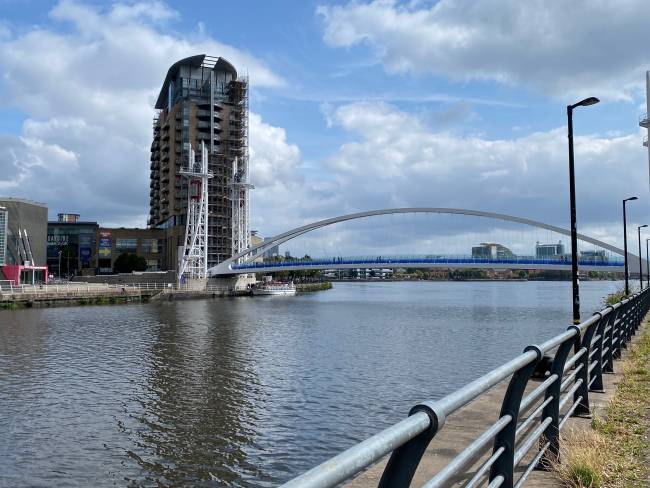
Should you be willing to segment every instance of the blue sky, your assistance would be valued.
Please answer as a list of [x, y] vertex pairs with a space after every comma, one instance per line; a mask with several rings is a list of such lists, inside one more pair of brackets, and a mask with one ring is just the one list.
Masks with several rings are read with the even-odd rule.
[[[52, 213], [71, 210], [107, 224], [144, 225], [148, 208], [147, 184], [149, 125], [155, 97], [169, 64], [181, 56], [203, 52], [228, 58], [251, 79], [251, 160], [254, 226], [267, 235], [314, 219], [377, 207], [421, 205], [478, 208], [531, 217], [566, 225], [566, 105], [588, 95], [600, 96], [602, 104], [576, 111], [579, 213], [584, 227], [597, 237], [617, 242], [620, 199], [632, 192], [643, 197], [637, 208], [648, 211], [648, 164], [637, 119], [645, 104], [644, 73], [650, 63], [644, 40], [649, 15], [642, 0], [554, 2], [501, 0], [413, 1], [148, 2], [16, 1], [0, 1], [0, 139], [0, 193], [47, 201]], [[108, 133], [110, 140], [95, 146], [88, 141]]]

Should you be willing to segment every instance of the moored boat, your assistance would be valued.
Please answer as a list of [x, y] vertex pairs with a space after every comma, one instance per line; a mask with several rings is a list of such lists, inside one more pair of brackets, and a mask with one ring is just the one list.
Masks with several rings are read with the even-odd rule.
[[252, 288], [253, 295], [264, 295], [287, 296], [291, 296], [296, 294], [296, 288], [293, 282], [286, 283], [278, 282], [264, 282]]

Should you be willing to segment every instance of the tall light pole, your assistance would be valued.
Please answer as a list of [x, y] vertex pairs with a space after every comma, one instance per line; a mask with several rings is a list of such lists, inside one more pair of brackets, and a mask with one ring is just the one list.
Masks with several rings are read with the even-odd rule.
[[595, 97], [589, 97], [577, 103], [567, 106], [568, 131], [569, 165], [570, 191], [571, 223], [571, 244], [572, 266], [573, 309], [573, 320], [574, 324], [580, 324], [580, 319], [579, 285], [578, 278], [577, 233], [576, 216], [576, 205], [574, 163], [573, 132], [573, 111], [576, 107], [593, 105], [599, 102], [599, 99]]
[[[638, 226], [638, 233], [639, 255], [639, 273], [640, 287], [640, 291], [644, 290], [643, 289], [643, 282], [642, 261], [641, 239], [640, 229], [643, 228], [648, 227], [648, 224], [643, 224], [645, 225]], [[649, 281], [650, 279], [650, 274], [649, 276]]]
[[625, 292], [626, 296], [629, 295], [629, 280], [628, 261], [627, 242], [626, 219], [626, 202], [631, 201], [637, 200], [639, 198], [635, 196], [623, 200], [623, 214], [624, 236], [624, 244], [625, 282]]
[[648, 243], [649, 243], [650, 239], [646, 239], [646, 275], [648, 278], [646, 287], [650, 287], [650, 255]]

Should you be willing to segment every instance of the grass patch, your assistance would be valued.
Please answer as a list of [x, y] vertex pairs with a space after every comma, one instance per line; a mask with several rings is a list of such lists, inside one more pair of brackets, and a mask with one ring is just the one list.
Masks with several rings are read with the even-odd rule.
[[650, 326], [645, 322], [641, 338], [629, 349], [624, 361], [618, 364], [622, 371], [622, 378], [612, 399], [600, 418], [594, 417], [591, 423], [591, 429], [564, 432], [562, 436], [560, 461], [553, 467], [558, 476], [567, 487], [580, 488], [596, 488], [600, 487], [623, 488], [647, 488], [650, 477], [650, 467], [649, 463], [650, 447], [647, 436], [650, 429]]
[[623, 287], [622, 289], [610, 294], [606, 297], [604, 301], [604, 305], [607, 306], [614, 305], [619, 302], [628, 297], [626, 296], [629, 296], [625, 294], [625, 291]]

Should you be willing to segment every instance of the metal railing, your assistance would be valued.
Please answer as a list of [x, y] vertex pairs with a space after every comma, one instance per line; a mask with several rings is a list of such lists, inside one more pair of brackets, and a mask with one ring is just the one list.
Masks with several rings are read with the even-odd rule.
[[[408, 417], [301, 475], [283, 485], [287, 488], [318, 488], [333, 487], [353, 477], [390, 453], [379, 483], [380, 487], [408, 487], [425, 451], [438, 432], [444, 428], [446, 419], [473, 400], [479, 398], [495, 385], [509, 378], [509, 382], [502, 398], [500, 414], [496, 421], [473, 440], [452, 460], [422, 486], [429, 488], [452, 486], [458, 476], [473, 477], [462, 486], [474, 487], [487, 482], [489, 487], [521, 487], [535, 467], [560, 456], [560, 431], [569, 417], [589, 414], [589, 392], [603, 390], [603, 373], [613, 372], [613, 363], [638, 328], [650, 305], [650, 290], [646, 289], [612, 306], [607, 307], [579, 325], [570, 326], [567, 331], [541, 344], [526, 347], [522, 354], [439, 400], [422, 402], [412, 408]], [[539, 386], [529, 385], [534, 369], [548, 365]], [[481, 455], [491, 444], [493, 453]], [[469, 469], [478, 459], [480, 464]]]
[[136, 291], [146, 291], [165, 290], [177, 292], [193, 292], [198, 291], [215, 292], [222, 292], [237, 291], [241, 288], [235, 288], [219, 285], [208, 285], [200, 290], [186, 284], [164, 283], [129, 283], [119, 284], [75, 282], [56, 284], [30, 285], [32, 284], [14, 285], [9, 281], [0, 281], [0, 296], [23, 294], [34, 295], [44, 295], [59, 294], [66, 295], [97, 292], [104, 292], [113, 291], [118, 292], [123, 290]]
[[[500, 258], [482, 258], [458, 255], [460, 256], [433, 256], [429, 257], [421, 256], [349, 257], [327, 258], [315, 258], [307, 259], [237, 263], [232, 265], [232, 269], [285, 268], [308, 266], [366, 265], [373, 264], [379, 266], [384, 265], [433, 264], [451, 265], [458, 264], [478, 264], [482, 265], [497, 264], [530, 265], [553, 265], [566, 266], [571, 264], [571, 259], [559, 257], [553, 258], [539, 258], [524, 256], [516, 256]], [[579, 266], [596, 266], [606, 268], [622, 267], [625, 262], [621, 259], [608, 257], [604, 259], [593, 259], [583, 258], [579, 260]]]

